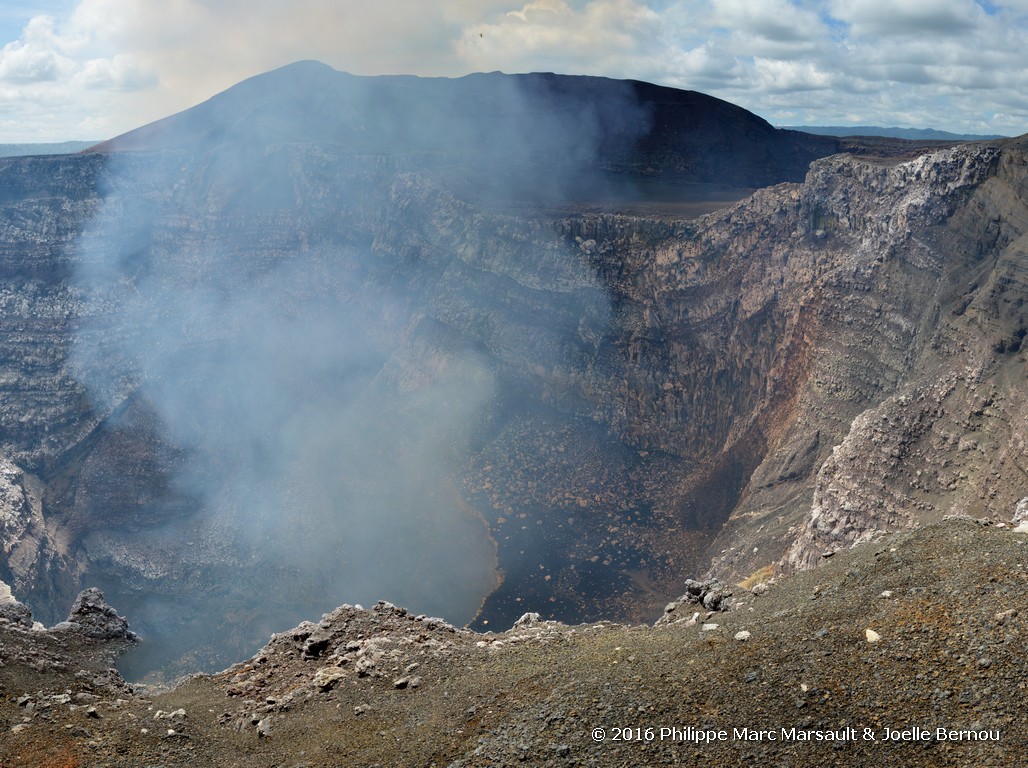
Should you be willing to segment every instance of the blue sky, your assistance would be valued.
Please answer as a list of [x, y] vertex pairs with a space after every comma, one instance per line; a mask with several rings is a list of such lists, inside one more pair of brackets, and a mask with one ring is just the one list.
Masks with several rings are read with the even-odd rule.
[[378, 0], [6, 0], [0, 8], [0, 143], [106, 138], [200, 102], [244, 78], [296, 60], [312, 58], [353, 73], [457, 76], [474, 71], [547, 71], [639, 79], [706, 92], [748, 108], [776, 124], [874, 124], [1015, 135], [1028, 131], [1028, 0], [530, 0]]

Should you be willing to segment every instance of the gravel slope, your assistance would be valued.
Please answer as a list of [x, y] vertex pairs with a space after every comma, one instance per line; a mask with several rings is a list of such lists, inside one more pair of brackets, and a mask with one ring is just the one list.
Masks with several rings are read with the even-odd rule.
[[169, 692], [127, 692], [103, 672], [103, 664], [84, 664], [103, 648], [87, 641], [53, 643], [49, 634], [2, 626], [0, 766], [309, 766], [665, 765], [860, 766], [1017, 766], [1028, 750], [1025, 734], [1026, 704], [1025, 618], [1028, 614], [1028, 535], [956, 517], [915, 531], [886, 536], [826, 560], [823, 567], [788, 578], [759, 597], [736, 587], [734, 609], [660, 627], [596, 624], [573, 627], [529, 620], [502, 634], [477, 634], [382, 603], [369, 610], [346, 607], [276, 637], [252, 659], [218, 675], [191, 677]]

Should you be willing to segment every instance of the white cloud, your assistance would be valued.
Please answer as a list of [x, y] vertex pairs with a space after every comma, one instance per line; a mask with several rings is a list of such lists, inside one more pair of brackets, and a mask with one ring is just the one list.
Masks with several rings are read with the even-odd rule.
[[779, 43], [801, 44], [822, 36], [824, 32], [823, 24], [816, 13], [786, 0], [763, 0], [757, 3], [750, 0], [712, 0], [711, 4], [713, 8], [712, 22], [717, 26], [736, 32], [740, 32]]
[[670, 84], [694, 90], [728, 88], [745, 76], [746, 69], [740, 60], [722, 47], [708, 44], [673, 53], [662, 59], [667, 74], [659, 79]]
[[73, 138], [103, 138], [128, 128], [135, 105], [114, 96], [153, 87], [158, 81], [155, 71], [131, 53], [123, 53], [108, 44], [107, 34], [119, 26], [113, 0], [84, 0], [63, 21], [49, 15], [34, 15], [25, 25], [17, 39], [7, 43], [0, 50], [0, 99], [5, 103], [6, 119], [0, 122], [0, 140], [19, 142], [63, 140]]
[[909, 35], [961, 35], [973, 29], [984, 19], [985, 11], [973, 0], [832, 0], [830, 5], [833, 16], [851, 25], [853, 34], [862, 37]]
[[819, 69], [815, 63], [809, 61], [799, 62], [784, 61], [758, 58], [754, 63], [755, 84], [760, 90], [770, 92], [788, 92], [818, 90], [830, 89], [838, 78], [831, 73]]
[[56, 80], [74, 65], [62, 51], [67, 47], [54, 32], [54, 19], [47, 16], [35, 16], [26, 26], [20, 39], [6, 44], [0, 52], [0, 79], [12, 83], [29, 84]]
[[158, 78], [155, 71], [132, 54], [117, 54], [109, 59], [100, 58], [86, 61], [74, 78], [74, 84], [91, 89], [106, 89], [120, 91], [136, 91], [145, 89], [158, 85]]
[[466, 28], [458, 45], [458, 55], [473, 69], [501, 69], [514, 72], [549, 70], [570, 72], [583, 61], [591, 61], [595, 69], [587, 74], [605, 74], [615, 76], [634, 60], [644, 59], [647, 54], [646, 45], [660, 34], [660, 16], [646, 5], [632, 0], [591, 0], [576, 8], [563, 0], [536, 0], [508, 12], [494, 21], [476, 24]]

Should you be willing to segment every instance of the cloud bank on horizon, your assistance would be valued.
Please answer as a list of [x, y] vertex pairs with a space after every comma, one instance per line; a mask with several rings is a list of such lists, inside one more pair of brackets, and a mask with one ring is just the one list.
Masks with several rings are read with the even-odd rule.
[[33, 142], [108, 138], [197, 103], [243, 79], [299, 59], [316, 59], [351, 73], [457, 76], [476, 71], [545, 71], [637, 79], [704, 92], [743, 106], [775, 124], [931, 127], [955, 132], [1017, 134], [1028, 132], [1028, 0], [530, 0], [387, 0], [373, 4], [350, 0], [177, 0], [168, 4], [143, 0], [13, 0], [0, 9], [0, 142]]

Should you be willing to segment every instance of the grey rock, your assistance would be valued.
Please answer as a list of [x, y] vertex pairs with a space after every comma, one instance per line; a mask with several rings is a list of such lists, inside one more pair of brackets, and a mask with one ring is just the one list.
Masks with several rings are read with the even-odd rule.
[[541, 617], [539, 613], [535, 612], [529, 612], [524, 614], [513, 623], [513, 628], [518, 628], [530, 626], [541, 622]]
[[106, 641], [121, 641], [134, 643], [138, 641], [137, 635], [129, 630], [127, 620], [119, 615], [104, 599], [103, 593], [98, 588], [88, 588], [79, 594], [66, 621], [56, 627], [71, 629], [94, 639]]
[[[727, 586], [717, 579], [712, 579], [700, 581], [690, 579], [685, 582], [686, 592], [681, 597], [667, 605], [664, 610], [664, 615], [655, 623], [658, 625], [680, 623], [694, 619], [694, 612], [688, 609], [694, 606], [699, 605], [707, 609], [708, 613], [731, 610], [736, 601], [734, 597], [734, 588]], [[680, 610], [684, 605], [687, 610]]]
[[33, 622], [31, 610], [22, 603], [14, 601], [15, 602], [0, 603], [0, 620], [30, 628], [33, 626]]
[[272, 718], [268, 717], [259, 720], [256, 726], [257, 733], [260, 738], [267, 738], [272, 734], [273, 728], [273, 723]]

